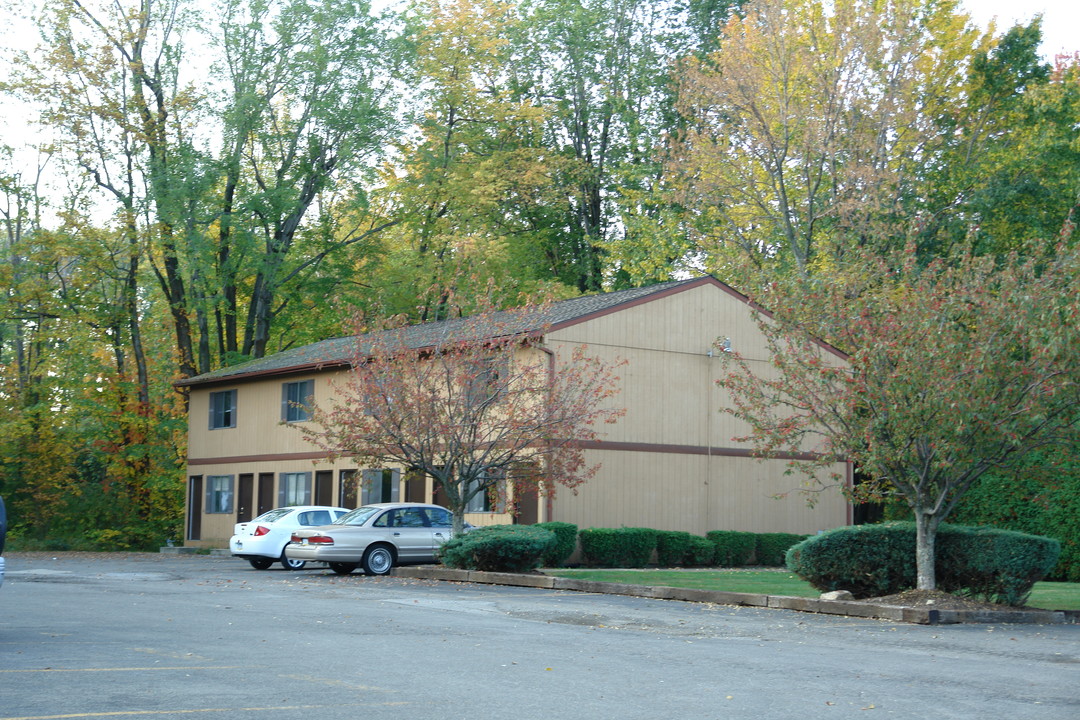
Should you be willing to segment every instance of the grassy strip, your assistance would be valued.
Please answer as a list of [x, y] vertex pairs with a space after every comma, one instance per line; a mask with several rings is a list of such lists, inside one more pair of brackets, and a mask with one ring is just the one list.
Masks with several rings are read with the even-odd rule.
[[[695, 570], [691, 571], [669, 570], [581, 570], [557, 569], [544, 571], [550, 575], [596, 581], [679, 587], [708, 590], [805, 597], [817, 597], [821, 593], [793, 574], [781, 571], [725, 570]], [[1061, 610], [1080, 610], [1080, 583], [1048, 582], [1038, 582], [1035, 586], [1028, 601], [1028, 607]]]

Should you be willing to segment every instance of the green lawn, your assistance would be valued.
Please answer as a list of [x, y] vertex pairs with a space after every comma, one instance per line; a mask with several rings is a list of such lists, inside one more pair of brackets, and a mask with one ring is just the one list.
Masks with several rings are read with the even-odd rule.
[[[582, 570], [559, 569], [546, 571], [549, 575], [597, 581], [669, 586], [722, 591], [808, 597], [816, 597], [821, 593], [793, 574], [781, 571], [756, 570]], [[1029, 607], [1060, 610], [1080, 610], [1080, 583], [1040, 582], [1035, 585], [1028, 602]]]

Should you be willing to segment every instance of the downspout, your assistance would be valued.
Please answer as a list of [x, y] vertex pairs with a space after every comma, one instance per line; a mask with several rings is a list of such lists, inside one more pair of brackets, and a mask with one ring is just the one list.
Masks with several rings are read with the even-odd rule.
[[[542, 344], [543, 340], [541, 337], [541, 343], [533, 346], [548, 356], [548, 383], [549, 391], [554, 386], [555, 363], [555, 353], [551, 350]], [[552, 495], [548, 493], [545, 499], [544, 517], [540, 522], [550, 522], [554, 520], [553, 513], [553, 504]], [[547, 471], [550, 483], [555, 481], [551, 478], [552, 467], [551, 466], [552, 460], [549, 452], [545, 457], [545, 462], [547, 466]]]
[[712, 506], [711, 489], [711, 478], [714, 470], [712, 462], [712, 431], [714, 408], [714, 403], [712, 371], [714, 353], [711, 347], [706, 354], [706, 381], [708, 385], [706, 415], [706, 437], [705, 441], [706, 449], [705, 490], [705, 533], [709, 532], [711, 525]]
[[[853, 491], [854, 485], [853, 462], [849, 460], [845, 461], [846, 471], [846, 484], [849, 492]], [[854, 524], [854, 520], [853, 516], [854, 510], [854, 505], [849, 496], [845, 499], [846, 511], [846, 523], [849, 527]]]

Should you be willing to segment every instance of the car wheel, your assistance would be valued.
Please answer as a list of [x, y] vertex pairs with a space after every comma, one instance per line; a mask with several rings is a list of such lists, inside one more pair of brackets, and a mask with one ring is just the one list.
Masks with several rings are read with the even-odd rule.
[[280, 558], [280, 562], [284, 569], [292, 571], [303, 569], [306, 564], [306, 560], [291, 559], [287, 557], [284, 548]]
[[379, 545], [368, 548], [363, 557], [363, 565], [365, 573], [369, 575], [385, 575], [389, 573], [393, 566], [394, 558], [393, 551], [387, 546], [383, 545]]
[[339, 575], [349, 575], [358, 567], [357, 563], [331, 562], [327, 564], [333, 572]]
[[248, 561], [253, 568], [257, 570], [266, 570], [273, 564], [273, 560], [269, 558], [249, 558]]

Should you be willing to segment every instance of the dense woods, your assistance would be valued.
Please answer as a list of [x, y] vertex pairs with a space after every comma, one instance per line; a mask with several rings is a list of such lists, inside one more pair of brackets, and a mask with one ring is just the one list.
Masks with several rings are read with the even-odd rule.
[[61, 546], [75, 538], [104, 546], [150, 546], [180, 535], [187, 400], [172, 384], [180, 379], [348, 331], [354, 313], [426, 321], [534, 299], [568, 297], [708, 272], [751, 295], [843, 277], [851, 251], [913, 249], [919, 261], [1069, 248], [1080, 181], [1080, 71], [1073, 60], [1039, 58], [1040, 22], [1009, 28], [978, 28], [949, 0], [422, 0], [390, 5], [359, 0], [46, 0], [36, 18], [40, 40], [4, 61], [0, 86], [5, 101], [22, 107], [25, 144], [0, 149], [0, 484], [19, 535]]

